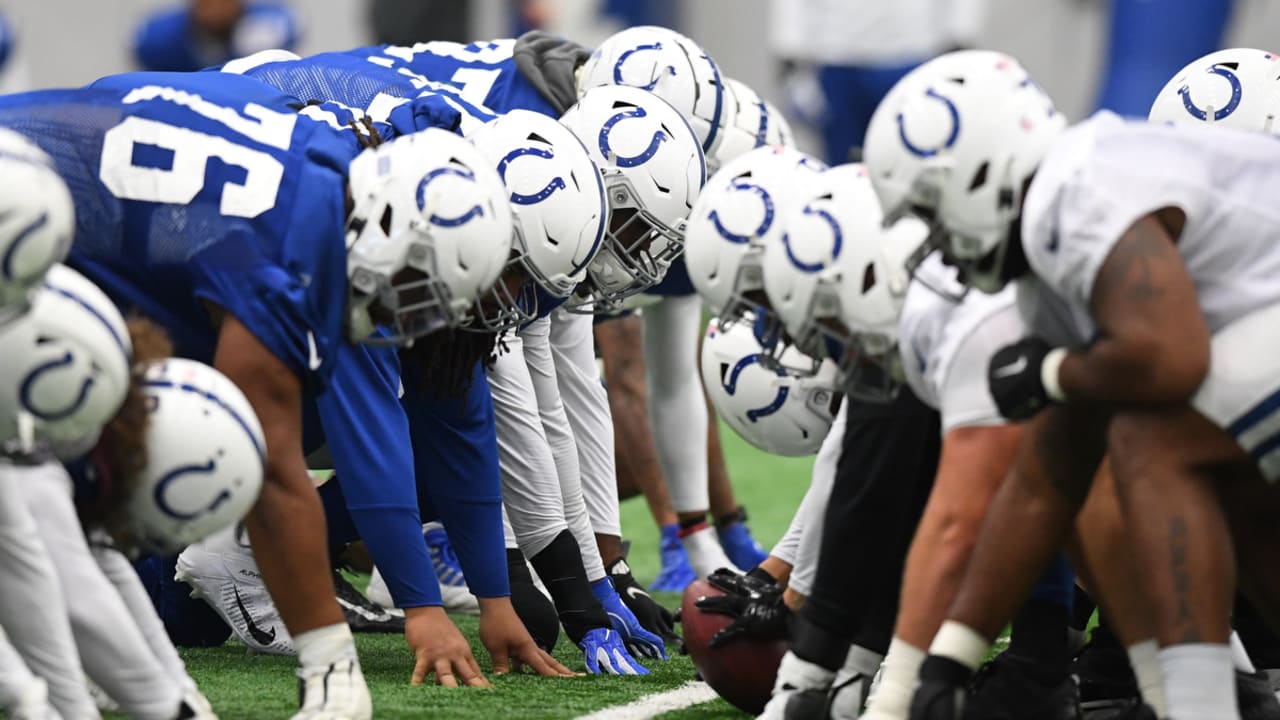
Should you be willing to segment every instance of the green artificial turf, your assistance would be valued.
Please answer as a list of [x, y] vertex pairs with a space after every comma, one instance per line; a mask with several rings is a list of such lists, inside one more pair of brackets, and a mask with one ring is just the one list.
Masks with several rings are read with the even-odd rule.
[[[473, 718], [486, 720], [538, 718], [571, 718], [638, 699], [644, 695], [676, 689], [693, 678], [694, 670], [688, 657], [673, 656], [668, 662], [645, 662], [652, 674], [643, 678], [594, 676], [560, 679], [521, 676], [491, 677], [493, 690], [457, 689], [409, 685], [413, 657], [399, 635], [362, 635], [357, 638], [363, 668], [374, 698], [375, 718]], [[223, 720], [288, 717], [296, 707], [295, 658], [248, 655], [243, 645], [233, 641], [219, 648], [182, 650], [190, 672]], [[721, 431], [730, 473], [739, 501], [748, 508], [752, 531], [766, 548], [781, 537], [808, 484], [812, 458], [778, 458], [753, 449], [722, 424]], [[658, 532], [642, 498], [633, 499], [622, 504], [622, 527], [631, 544], [630, 561], [637, 579], [647, 584], [659, 571]], [[666, 718], [738, 718], [745, 717], [720, 699], [662, 716]], [[454, 620], [469, 639], [484, 672], [489, 673], [490, 661], [477, 637], [477, 618], [455, 615]], [[562, 636], [553, 654], [572, 669], [584, 670], [581, 653]], [[679, 604], [679, 595], [659, 592], [656, 598], [674, 610]]]

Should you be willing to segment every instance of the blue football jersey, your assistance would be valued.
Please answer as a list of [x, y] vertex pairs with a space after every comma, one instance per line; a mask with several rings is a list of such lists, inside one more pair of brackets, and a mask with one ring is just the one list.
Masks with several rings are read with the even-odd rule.
[[167, 329], [178, 354], [211, 364], [218, 332], [202, 300], [220, 307], [238, 319], [306, 383], [323, 382], [335, 344], [342, 340], [346, 292], [345, 215], [346, 172], [356, 148], [344, 134], [297, 114], [297, 99], [250, 78], [209, 73], [135, 73], [105, 78], [83, 89], [41, 91], [0, 97], [0, 124], [26, 136], [50, 154], [75, 201], [76, 233], [69, 263], [106, 291], [125, 312], [139, 311]]
[[405, 68], [391, 68], [348, 53], [323, 53], [305, 58], [265, 63], [246, 69], [242, 73], [303, 99], [337, 103], [367, 116], [373, 121], [390, 125], [393, 134], [403, 134], [432, 127], [465, 132], [496, 117], [494, 113], [463, 98], [457, 88], [429, 80]]
[[437, 41], [406, 46], [383, 45], [358, 48], [348, 53], [389, 68], [407, 70], [428, 80], [457, 87], [462, 98], [500, 114], [516, 109], [525, 109], [557, 118], [561, 115], [518, 70], [513, 55], [516, 39], [498, 39], [465, 44]]

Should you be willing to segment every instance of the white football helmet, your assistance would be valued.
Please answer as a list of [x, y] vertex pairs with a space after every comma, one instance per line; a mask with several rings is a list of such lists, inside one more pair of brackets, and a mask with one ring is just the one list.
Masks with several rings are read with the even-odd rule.
[[[544, 115], [524, 110], [514, 110], [477, 128], [468, 138], [495, 165], [509, 192], [515, 223], [515, 262], [520, 264], [534, 281], [554, 297], [567, 297], [586, 276], [586, 270], [601, 246], [610, 215], [601, 174], [582, 143], [566, 126]], [[509, 324], [520, 324], [536, 316], [537, 307], [527, 298], [508, 310]]]
[[1149, 113], [1149, 121], [1160, 123], [1216, 123], [1240, 129], [1270, 133], [1280, 133], [1275, 121], [1280, 110], [1280, 55], [1256, 49], [1236, 48], [1211, 53], [1194, 61], [1175, 74], [1159, 93]]
[[678, 111], [653, 93], [627, 86], [602, 86], [586, 92], [561, 120], [584, 144], [601, 171], [612, 217], [603, 245], [588, 267], [589, 282], [584, 284], [587, 302], [593, 302], [597, 311], [617, 307], [621, 300], [661, 281], [671, 263], [683, 250], [683, 233], [689, 212], [705, 181], [705, 159], [692, 129]]
[[44, 283], [32, 293], [30, 311], [0, 328], [0, 344], [4, 349], [4, 360], [0, 365], [0, 445], [23, 453], [44, 445], [64, 459], [76, 458], [94, 446], [104, 426], [120, 408], [129, 387], [132, 346], [124, 320], [110, 299], [88, 279], [64, 265], [54, 264], [45, 275]]
[[897, 325], [910, 278], [906, 262], [926, 239], [927, 227], [915, 218], [905, 218], [885, 229], [878, 202], [863, 166], [852, 164], [835, 167], [822, 175], [815, 190], [784, 219], [785, 233], [781, 241], [765, 247], [765, 290], [777, 315], [799, 349], [812, 356], [836, 360], [842, 389], [855, 398], [883, 402], [892, 398], [902, 377], [897, 350]]
[[799, 151], [776, 145], [753, 150], [725, 165], [707, 184], [694, 206], [686, 233], [685, 263], [693, 286], [712, 310], [726, 323], [735, 322], [751, 306], [764, 304], [762, 256], [766, 245], [780, 241], [783, 234], [783, 220], [796, 202], [807, 199], [818, 178], [827, 168], [822, 162]]
[[258, 498], [263, 481], [266, 447], [263, 431], [254, 410], [237, 386], [216, 369], [192, 360], [169, 358], [152, 363], [146, 368], [143, 385], [149, 414], [146, 436], [146, 464], [126, 499], [127, 525], [131, 542], [145, 551], [160, 554], [175, 554], [185, 547], [241, 520]]
[[69, 191], [47, 154], [23, 136], [13, 131], [0, 128], [0, 322], [24, 308], [27, 293], [38, 285], [51, 265], [64, 259], [71, 246], [75, 222], [74, 205]]
[[580, 97], [592, 88], [613, 85], [637, 87], [655, 93], [676, 108], [692, 127], [705, 154], [709, 157], [714, 155], [729, 121], [726, 110], [723, 80], [717, 64], [697, 43], [675, 31], [659, 26], [639, 26], [623, 30], [607, 38], [592, 54], [581, 68], [578, 83]]
[[[473, 303], [494, 285], [512, 252], [513, 219], [507, 192], [494, 166], [470, 143], [453, 133], [433, 128], [400, 137], [361, 153], [350, 163], [349, 182], [354, 204], [347, 223], [349, 335], [353, 341], [407, 343], [443, 327], [456, 327], [468, 321]], [[387, 336], [370, 336], [379, 323], [390, 329]]]
[[[742, 437], [754, 446], [769, 453], [788, 456], [812, 455], [817, 452], [829, 430], [839, 407], [840, 395], [835, 386], [836, 370], [832, 362], [823, 362], [815, 376], [798, 377], [780, 369], [769, 369], [761, 364], [762, 349], [751, 328], [752, 317], [748, 314], [745, 321], [722, 327], [717, 317], [710, 319], [701, 350], [701, 368], [704, 385], [718, 414]], [[788, 358], [789, 364], [800, 365], [802, 360]], [[799, 353], [791, 347], [786, 353]]]
[[724, 131], [724, 137], [714, 155], [708, 155], [708, 172], [713, 176], [724, 165], [756, 148], [778, 145], [792, 146], [790, 129], [785, 120], [752, 89], [742, 82], [727, 77], [725, 81], [725, 94], [729, 122]]
[[869, 124], [864, 150], [864, 160], [889, 224], [908, 213], [918, 214], [936, 226], [922, 254], [940, 248], [963, 272], [965, 284], [993, 293], [1007, 282], [1004, 272], [1011, 226], [1019, 217], [1026, 183], [1066, 123], [1049, 98], [1014, 58], [993, 51], [967, 50], [945, 54], [914, 69], [895, 86], [877, 108]]

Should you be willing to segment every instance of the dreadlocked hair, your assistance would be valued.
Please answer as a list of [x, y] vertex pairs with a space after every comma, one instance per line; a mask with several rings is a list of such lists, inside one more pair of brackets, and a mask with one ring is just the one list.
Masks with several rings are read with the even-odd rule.
[[491, 370], [499, 353], [506, 352], [506, 346], [495, 332], [474, 332], [452, 328], [433, 333], [416, 341], [413, 346], [399, 351], [404, 372], [416, 380], [418, 392], [436, 398], [462, 398], [471, 389], [475, 364], [482, 363], [486, 371]]
[[133, 349], [133, 362], [130, 373], [130, 382], [125, 399], [116, 415], [104, 426], [97, 450], [114, 480], [108, 484], [106, 496], [98, 498], [95, 504], [106, 520], [116, 512], [120, 512], [146, 465], [147, 452], [146, 437], [150, 414], [143, 384], [147, 365], [172, 355], [172, 345], [163, 329], [141, 316], [131, 316], [126, 323]]
[[359, 121], [354, 120], [348, 121], [348, 126], [352, 129], [356, 136], [358, 141], [362, 148], [375, 148], [383, 144], [385, 140], [378, 131], [374, 125], [373, 121], [367, 116], [361, 116]]

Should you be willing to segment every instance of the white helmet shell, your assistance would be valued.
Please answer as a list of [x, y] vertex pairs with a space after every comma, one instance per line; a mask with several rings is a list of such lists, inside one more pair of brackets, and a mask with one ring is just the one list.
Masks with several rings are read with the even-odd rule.
[[257, 499], [263, 483], [266, 447], [263, 431], [254, 410], [237, 386], [214, 368], [192, 360], [169, 358], [149, 364], [144, 374], [144, 388], [150, 413], [146, 434], [146, 465], [126, 501], [127, 522], [134, 542], [152, 553], [171, 554], [241, 520]]
[[[705, 159], [693, 131], [678, 111], [655, 94], [629, 86], [601, 86], [586, 92], [561, 120], [583, 143], [601, 171], [613, 221], [600, 250], [588, 269], [597, 307], [610, 306], [661, 281], [671, 263], [683, 250], [683, 232], [690, 210], [705, 181]], [[625, 211], [631, 216], [619, 223], [618, 212]]]
[[578, 85], [580, 94], [600, 86], [616, 85], [637, 87], [657, 94], [678, 110], [691, 125], [705, 154], [710, 157], [716, 152], [728, 121], [722, 77], [716, 63], [697, 43], [675, 31], [657, 26], [639, 26], [623, 30], [607, 38], [593, 53], [582, 67]]
[[1159, 93], [1150, 111], [1149, 121], [1159, 123], [1212, 123], [1255, 132], [1280, 133], [1280, 123], [1276, 123], [1280, 110], [1280, 55], [1256, 49], [1236, 48], [1213, 52], [1192, 62], [1175, 74]]
[[0, 129], [0, 316], [10, 306], [23, 304], [28, 292], [39, 284], [49, 267], [65, 258], [71, 246], [75, 223], [74, 205], [66, 184], [56, 172], [48, 155], [22, 135], [7, 129]]
[[[782, 241], [765, 248], [765, 288], [773, 308], [800, 349], [815, 357], [827, 356], [837, 361], [841, 385], [852, 395], [864, 399], [885, 400], [900, 376], [897, 366], [897, 326], [910, 278], [906, 262], [925, 240], [928, 228], [914, 218], [905, 218], [885, 229], [877, 200], [862, 165], [852, 164], [835, 167], [822, 175], [816, 190], [784, 219], [786, 233]], [[864, 357], [880, 364], [890, 372], [867, 374]]]
[[119, 409], [129, 388], [132, 347], [124, 320], [111, 300], [89, 280], [67, 266], [55, 265], [48, 269], [43, 285], [33, 292], [30, 311], [0, 328], [0, 343], [4, 348], [4, 362], [0, 364], [0, 445], [28, 452], [40, 445], [50, 448], [62, 459], [72, 459], [93, 448], [103, 427]]
[[530, 111], [516, 109], [478, 128], [468, 137], [497, 170], [508, 189], [515, 221], [517, 253], [526, 270], [544, 290], [557, 297], [567, 297], [585, 277], [587, 267], [601, 246], [609, 217], [608, 206], [600, 171], [577, 136], [555, 119]]
[[[443, 327], [456, 327], [470, 320], [469, 310], [481, 294], [492, 288], [511, 255], [513, 228], [512, 213], [506, 190], [495, 168], [471, 143], [450, 132], [433, 128], [399, 137], [377, 147], [365, 150], [350, 163], [349, 181], [355, 205], [348, 222], [349, 334], [354, 341], [387, 341], [404, 344]], [[388, 338], [370, 338], [375, 325], [369, 311], [375, 300], [395, 316]]]
[[736, 321], [750, 305], [762, 302], [763, 278], [762, 256], [766, 245], [780, 241], [783, 234], [783, 221], [797, 201], [807, 200], [818, 178], [827, 168], [822, 162], [800, 151], [780, 146], [757, 148], [728, 163], [710, 180], [695, 204], [686, 233], [685, 263], [693, 286], [712, 310], [725, 320]]
[[914, 69], [895, 85], [875, 111], [868, 127], [863, 159], [890, 223], [915, 208], [926, 209], [947, 232], [938, 234], [944, 252], [965, 269], [966, 282], [987, 292], [995, 292], [1006, 282], [1002, 275], [1010, 227], [1020, 214], [1024, 186], [1065, 124], [1065, 118], [1056, 111], [1051, 100], [1014, 58], [993, 51], [969, 50], [947, 53]]
[[[780, 369], [770, 369], [761, 364], [762, 349], [752, 330], [753, 316], [747, 315], [744, 320], [725, 327], [714, 317], [708, 325], [701, 351], [701, 368], [704, 385], [718, 414], [742, 437], [755, 447], [770, 453], [788, 456], [812, 455], [817, 452], [828, 432], [838, 409], [838, 391], [835, 386], [836, 368], [830, 361], [823, 362], [813, 376], [798, 377]], [[802, 359], [783, 357], [783, 366], [798, 366], [804, 363]], [[799, 355], [793, 347], [784, 352]]]
[[730, 78], [725, 80], [725, 90], [729, 121], [724, 132], [724, 137], [714, 155], [708, 156], [708, 171], [713, 175], [726, 164], [756, 148], [778, 145], [792, 146], [790, 128], [777, 110], [764, 101], [756, 92], [744, 83]]

